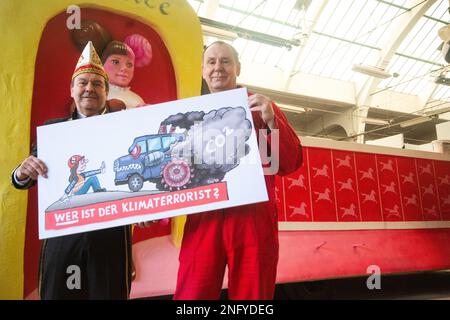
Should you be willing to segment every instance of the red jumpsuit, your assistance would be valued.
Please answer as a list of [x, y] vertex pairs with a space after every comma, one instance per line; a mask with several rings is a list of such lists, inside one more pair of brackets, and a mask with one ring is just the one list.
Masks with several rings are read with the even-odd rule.
[[[278, 226], [277, 211], [275, 201], [275, 175], [265, 175], [269, 201], [260, 203], [189, 215], [187, 217], [182, 245], [179, 257], [179, 265], [177, 284], [174, 299], [186, 300], [201, 299], [219, 299], [226, 265], [228, 265], [228, 298], [237, 300], [256, 299], [273, 299], [278, 259]], [[277, 174], [283, 175], [293, 172], [302, 165], [302, 152], [299, 139], [278, 106], [272, 103], [275, 114], [275, 120], [276, 126], [279, 130], [279, 170]], [[258, 112], [251, 112], [256, 129], [267, 129]], [[270, 145], [271, 134], [269, 134], [267, 140]]]

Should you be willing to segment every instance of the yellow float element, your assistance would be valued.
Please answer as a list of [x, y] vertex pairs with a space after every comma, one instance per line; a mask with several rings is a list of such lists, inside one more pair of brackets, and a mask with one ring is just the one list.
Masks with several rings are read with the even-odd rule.
[[[36, 55], [43, 30], [50, 19], [62, 12], [66, 12], [69, 6], [77, 5], [81, 8], [94, 8], [116, 13], [133, 18], [153, 28], [164, 42], [172, 60], [177, 86], [177, 99], [200, 95], [202, 40], [201, 28], [196, 14], [185, 0], [168, 0], [164, 1], [150, 0], [97, 0], [91, 3], [85, 2], [76, 3], [72, 0], [49, 0], [45, 1], [27, 0], [1, 0], [0, 5], [0, 23], [2, 50], [2, 57], [0, 61], [0, 95], [1, 99], [0, 118], [2, 123], [0, 127], [0, 282], [0, 299], [22, 299], [24, 279], [23, 270], [27, 204], [27, 192], [15, 190], [9, 183], [11, 172], [29, 153], [30, 121]], [[172, 225], [174, 242], [179, 245], [181, 241], [185, 217], [173, 219]]]

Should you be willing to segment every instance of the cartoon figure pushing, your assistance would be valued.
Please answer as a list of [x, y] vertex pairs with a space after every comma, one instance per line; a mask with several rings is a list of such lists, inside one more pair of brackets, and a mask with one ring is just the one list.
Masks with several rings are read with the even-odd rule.
[[105, 172], [105, 164], [103, 160], [100, 168], [96, 170], [86, 171], [85, 173], [86, 166], [88, 159], [83, 156], [77, 155], [72, 155], [68, 161], [68, 165], [70, 169], [69, 184], [65, 190], [64, 194], [60, 199], [60, 201], [64, 202], [68, 200], [72, 195], [79, 195], [86, 194], [92, 186], [93, 192], [104, 192], [107, 190], [101, 187], [100, 183], [96, 175], [100, 174]]

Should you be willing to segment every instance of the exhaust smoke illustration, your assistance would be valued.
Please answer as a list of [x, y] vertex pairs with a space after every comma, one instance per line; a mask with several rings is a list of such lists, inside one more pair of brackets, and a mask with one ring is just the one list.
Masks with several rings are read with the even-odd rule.
[[250, 149], [246, 142], [250, 137], [252, 130], [251, 122], [247, 119], [245, 109], [241, 107], [227, 107], [205, 113], [199, 111], [175, 114], [162, 121], [157, 134], [143, 136], [135, 138], [129, 149], [129, 154], [116, 160], [114, 164], [114, 170], [116, 174], [115, 185], [127, 183], [131, 191], [139, 191], [143, 186], [144, 181], [155, 182], [157, 190], [166, 191], [177, 190], [215, 183], [222, 181], [226, 173], [238, 166], [242, 158], [249, 153]]

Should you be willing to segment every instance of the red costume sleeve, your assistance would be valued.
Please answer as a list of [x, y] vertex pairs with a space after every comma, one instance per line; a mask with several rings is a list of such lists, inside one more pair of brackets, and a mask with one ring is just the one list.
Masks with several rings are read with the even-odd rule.
[[[299, 168], [302, 164], [303, 159], [302, 154], [302, 149], [300, 141], [298, 137], [285, 116], [278, 106], [273, 102], [272, 105], [275, 115], [275, 128], [278, 129], [279, 137], [279, 153], [270, 156], [278, 156], [279, 167], [278, 175], [286, 175], [293, 172]], [[268, 144], [271, 145], [271, 141], [272, 131], [267, 138]]]

